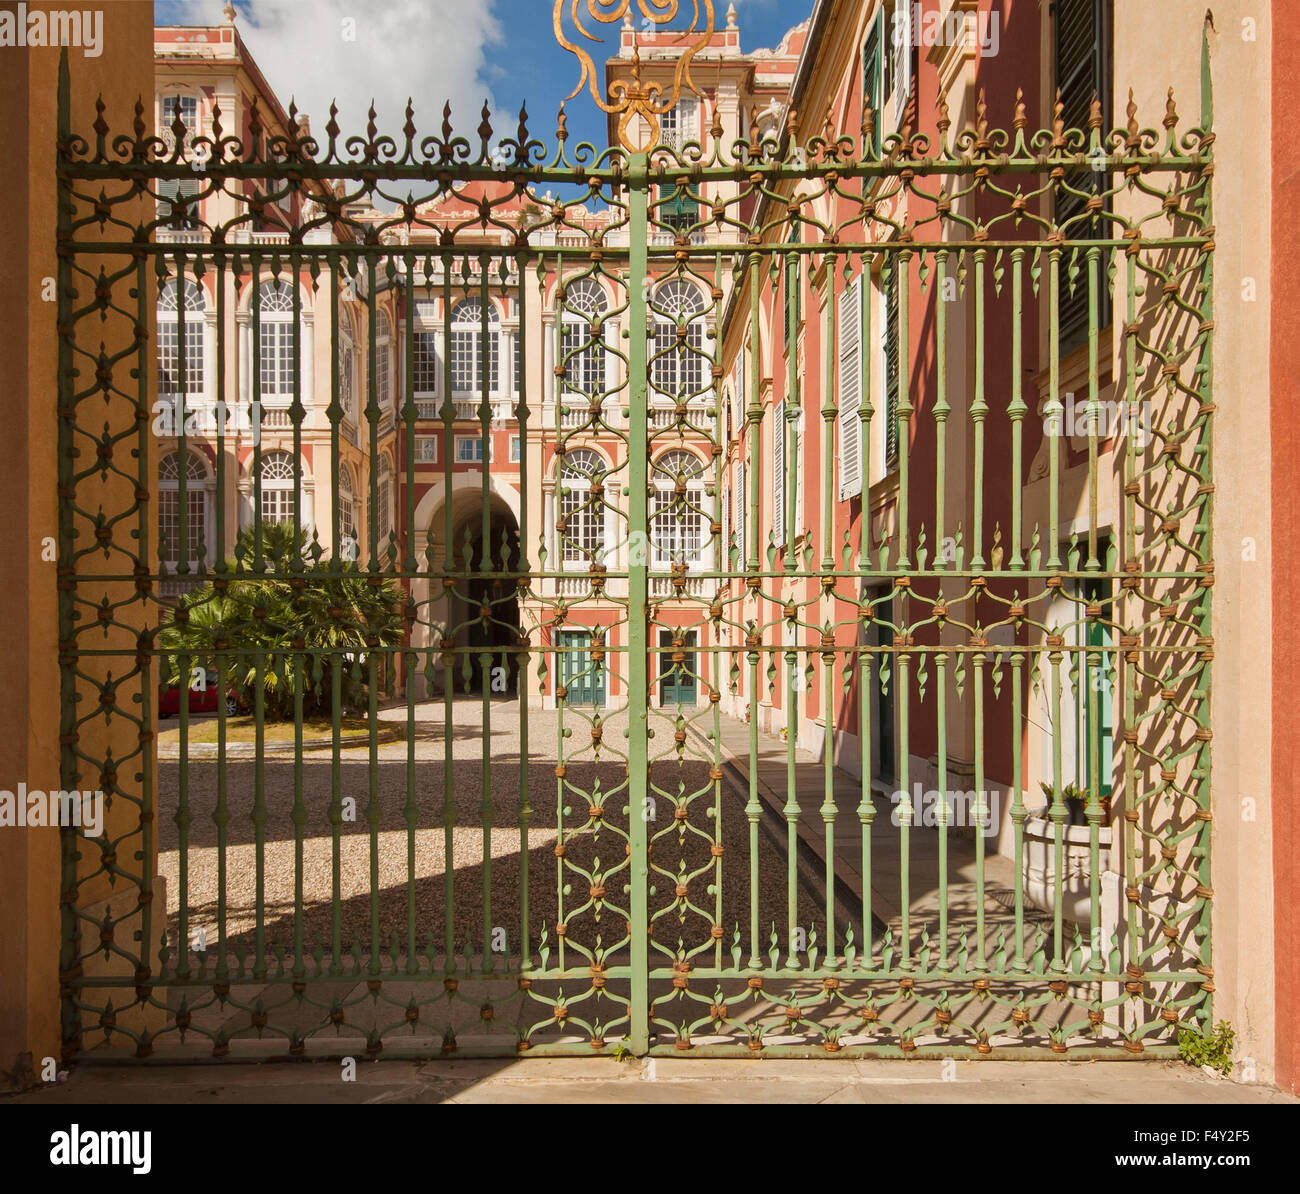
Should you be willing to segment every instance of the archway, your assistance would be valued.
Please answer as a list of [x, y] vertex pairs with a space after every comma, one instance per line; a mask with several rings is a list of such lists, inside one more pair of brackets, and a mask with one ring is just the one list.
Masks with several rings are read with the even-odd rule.
[[[519, 496], [507, 487], [500, 489], [490, 477], [486, 504], [479, 475], [456, 475], [448, 509], [442, 481], [427, 493], [417, 507], [416, 525], [422, 527], [421, 540], [432, 545], [430, 567], [436, 574], [446, 566], [455, 583], [447, 590], [436, 577], [432, 583], [416, 582], [416, 601], [423, 604], [428, 627], [417, 627], [415, 645], [434, 648], [431, 680], [423, 668], [411, 678], [420, 697], [442, 697], [449, 684], [454, 695], [481, 694], [485, 681], [493, 695], [508, 696], [518, 692], [519, 662], [517, 652], [521, 623], [516, 584], [522, 557], [516, 510]], [[438, 646], [447, 637], [454, 643], [450, 667]]]

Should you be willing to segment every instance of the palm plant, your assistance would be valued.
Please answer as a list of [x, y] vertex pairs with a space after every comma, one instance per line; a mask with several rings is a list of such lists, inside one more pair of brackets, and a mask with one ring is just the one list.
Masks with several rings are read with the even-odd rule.
[[370, 649], [402, 642], [402, 591], [392, 578], [384, 577], [375, 585], [355, 561], [326, 557], [317, 545], [308, 546], [305, 534], [287, 525], [270, 524], [261, 527], [258, 539], [252, 530], [241, 532], [224, 572], [180, 600], [160, 627], [159, 644], [166, 662], [185, 654], [188, 666], [215, 666], [217, 653], [227, 653], [225, 683], [237, 689], [251, 704], [260, 683], [268, 720], [287, 720], [293, 716], [296, 692], [302, 682], [304, 715], [332, 711], [333, 669], [342, 669], [346, 695], [354, 699], [363, 687], [364, 666]]

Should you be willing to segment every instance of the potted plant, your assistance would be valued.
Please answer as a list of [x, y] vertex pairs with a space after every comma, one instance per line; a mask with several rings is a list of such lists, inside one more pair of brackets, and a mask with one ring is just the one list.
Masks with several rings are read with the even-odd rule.
[[[1085, 925], [1091, 922], [1091, 827], [1086, 815], [1089, 793], [1073, 783], [1062, 787], [1060, 795], [1069, 815], [1059, 828], [1062, 843], [1063, 873], [1060, 884], [1063, 918]], [[1040, 783], [1048, 802], [1046, 807], [1026, 820], [1024, 826], [1024, 848], [1020, 862], [1025, 898], [1030, 904], [1049, 914], [1055, 914], [1057, 890], [1056, 869], [1057, 823], [1049, 814], [1055, 802], [1055, 787], [1048, 783]], [[1103, 823], [1098, 826], [1098, 844], [1101, 851], [1108, 851], [1112, 843], [1112, 830], [1107, 822], [1110, 815], [1110, 797], [1100, 799]]]

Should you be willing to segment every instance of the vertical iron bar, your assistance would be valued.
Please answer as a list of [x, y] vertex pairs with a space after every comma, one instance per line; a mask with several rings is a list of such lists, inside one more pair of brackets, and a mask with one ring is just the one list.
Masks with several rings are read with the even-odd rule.
[[[628, 599], [630, 734], [629, 755], [631, 917], [629, 1045], [633, 1053], [643, 1054], [649, 1046], [648, 869], [648, 830], [645, 799], [648, 788], [648, 564], [640, 552], [629, 564]], [[648, 158], [641, 152], [630, 156], [628, 177], [630, 250], [629, 341], [629, 536], [632, 542], [646, 542], [648, 493], [647, 456], [648, 452], [646, 294], [640, 280], [648, 277]]]

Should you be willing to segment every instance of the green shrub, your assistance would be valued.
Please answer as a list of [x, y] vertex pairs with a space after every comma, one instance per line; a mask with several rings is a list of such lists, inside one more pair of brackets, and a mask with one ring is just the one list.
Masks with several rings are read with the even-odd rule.
[[1231, 1074], [1235, 1041], [1235, 1033], [1229, 1022], [1220, 1019], [1213, 1033], [1203, 1033], [1194, 1029], [1184, 1028], [1178, 1034], [1179, 1056], [1188, 1064], [1196, 1067], [1209, 1066], [1226, 1076]]

